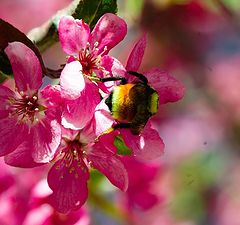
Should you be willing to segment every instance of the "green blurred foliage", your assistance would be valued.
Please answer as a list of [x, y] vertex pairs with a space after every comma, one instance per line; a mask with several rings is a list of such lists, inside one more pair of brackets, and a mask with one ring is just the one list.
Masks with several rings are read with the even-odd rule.
[[200, 153], [182, 161], [179, 165], [176, 166], [174, 174], [175, 182], [174, 191], [175, 189], [175, 195], [171, 204], [170, 209], [175, 218], [182, 219], [193, 220], [197, 222], [201, 221], [205, 221], [205, 217], [207, 217], [207, 213], [211, 198], [209, 198], [209, 192], [212, 198], [214, 196], [214, 192], [217, 191], [216, 188], [220, 183], [223, 172], [226, 166], [223, 156], [215, 151], [211, 153]]

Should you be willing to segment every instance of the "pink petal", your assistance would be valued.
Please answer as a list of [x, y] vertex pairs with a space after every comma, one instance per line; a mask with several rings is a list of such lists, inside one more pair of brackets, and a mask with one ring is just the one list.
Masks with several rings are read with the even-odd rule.
[[121, 129], [121, 135], [122, 135], [126, 145], [132, 149], [136, 156], [140, 157], [139, 158], [148, 160], [155, 159], [159, 157], [163, 154], [164, 150], [164, 144], [159, 134], [155, 129], [151, 128], [151, 123], [149, 120], [148, 122], [144, 128], [144, 129], [140, 135], [134, 135], [127, 129]]
[[4, 118], [8, 116], [10, 111], [8, 109], [9, 104], [8, 102], [9, 98], [14, 96], [14, 92], [12, 91], [8, 88], [4, 86], [0, 85], [0, 119]]
[[31, 152], [33, 145], [32, 141], [28, 140], [29, 141], [25, 141], [21, 144], [12, 152], [4, 157], [4, 159], [5, 163], [11, 166], [25, 168], [30, 168], [42, 165], [42, 164], [37, 163], [33, 160]]
[[141, 160], [137, 160], [137, 158], [135, 157], [124, 157], [124, 163], [128, 171], [129, 179], [129, 187], [127, 191], [129, 204], [134, 206], [135, 205], [136, 205], [142, 209], [146, 210], [152, 207], [157, 203], [159, 202], [159, 198], [154, 194], [153, 193], [152, 183], [157, 175], [159, 174], [160, 170], [160, 168], [158, 164], [152, 164], [147, 161], [145, 162]]
[[150, 71], [145, 73], [150, 85], [158, 92], [159, 96], [159, 100], [160, 104], [164, 104], [168, 102], [174, 102], [180, 100], [184, 95], [185, 88], [184, 87], [182, 83], [167, 73], [162, 71], [158, 68], [155, 68]]
[[19, 92], [21, 91], [26, 92], [30, 90], [35, 91], [36, 91], [41, 87], [42, 83], [42, 72], [40, 64], [38, 59], [34, 52], [29, 48], [23, 44], [19, 42], [12, 42], [14, 43], [9, 43], [8, 47], [6, 47], [5, 52], [7, 55], [9, 59], [12, 66], [15, 81]]
[[40, 93], [42, 98], [45, 100], [45, 104], [46, 104], [48, 108], [51, 107], [60, 107], [62, 105], [63, 101], [61, 94], [61, 89], [60, 85], [49, 85], [42, 89]]
[[[104, 72], [101, 70], [95, 71], [98, 77], [104, 78], [105, 77], [125, 77], [126, 71], [123, 65], [115, 58], [108, 55], [104, 55], [102, 58], [100, 66], [104, 68]], [[110, 81], [106, 82], [99, 82], [98, 85], [101, 90], [106, 93], [110, 93], [113, 89], [114, 87], [120, 83], [120, 81]], [[106, 70], [108, 74], [106, 76]]]
[[[58, 160], [53, 166], [49, 172], [48, 177], [48, 181], [49, 187], [54, 191], [51, 197], [52, 203], [58, 212], [63, 213], [67, 213], [74, 209], [80, 208], [85, 202], [88, 196], [87, 181], [89, 177], [88, 169], [82, 161], [79, 167], [79, 162], [76, 160], [73, 161], [70, 167], [66, 167], [64, 160]], [[75, 171], [70, 172], [71, 169]]]
[[81, 20], [75, 20], [73, 17], [69, 16], [63, 16], [60, 21], [58, 30], [59, 34], [59, 38], [63, 49], [66, 54], [71, 55], [77, 55], [78, 53], [81, 49], [86, 47], [90, 33], [90, 29], [88, 25]]
[[98, 142], [92, 147], [93, 149], [89, 154], [87, 157], [92, 163], [93, 167], [98, 170], [106, 176], [113, 185], [117, 187], [123, 191], [126, 191], [128, 187], [128, 176], [127, 171], [124, 165], [119, 157], [107, 149], [105, 147], [101, 142]]
[[80, 139], [82, 143], [90, 143], [94, 142], [97, 137], [108, 129], [111, 128], [114, 121], [108, 108], [106, 104], [105, 103], [105, 99], [103, 99], [97, 106], [93, 117], [89, 123], [85, 126], [81, 132]]
[[[102, 78], [107, 77], [124, 77], [126, 72], [126, 71], [123, 65], [116, 59], [110, 56], [106, 55], [105, 54], [102, 58], [101, 63], [101, 67], [105, 68], [104, 69], [104, 71], [100, 70], [96, 71], [97, 76]], [[106, 93], [110, 93], [113, 89], [115, 85], [119, 84], [119, 81], [110, 81], [106, 82], [99, 82], [98, 85], [101, 90]], [[106, 70], [108, 74], [106, 76]]]
[[0, 119], [0, 156], [3, 156], [10, 153], [16, 149], [23, 141], [29, 139], [27, 138], [31, 138], [28, 135], [28, 129], [26, 125], [21, 123], [18, 123], [14, 118], [10, 118], [6, 117], [8, 118]]
[[[124, 77], [126, 73], [126, 69], [124, 67], [121, 63], [121, 62], [117, 60], [117, 59], [113, 57], [108, 55], [104, 55], [102, 58], [101, 62], [101, 66], [105, 68], [104, 69], [112, 76], [115, 77]], [[105, 76], [107, 75], [103, 76], [101, 77], [107, 77]]]
[[144, 34], [135, 45], [130, 54], [128, 58], [127, 64], [126, 66], [126, 70], [129, 71], [138, 71], [142, 61], [144, 54], [146, 46], [146, 42], [147, 42], [146, 38], [146, 34]]
[[70, 128], [75, 130], [77, 129], [81, 129], [86, 126], [86, 124], [90, 121], [93, 116], [95, 109], [97, 105], [100, 101], [100, 97], [99, 95], [97, 86], [93, 83], [87, 82], [86, 85], [85, 89], [82, 91], [81, 95], [78, 99], [65, 102], [65, 107], [63, 110], [62, 121], [62, 125], [66, 128]]
[[73, 62], [66, 64], [66, 65], [63, 70], [60, 77], [60, 83], [62, 91], [62, 96], [67, 99], [74, 99], [78, 98], [85, 87], [85, 82], [84, 78], [82, 74], [82, 67], [79, 61], [73, 61]]
[[60, 143], [61, 137], [61, 127], [59, 123], [55, 120], [51, 120], [47, 118], [44, 119], [44, 120], [32, 127], [31, 132], [33, 143], [32, 156], [35, 162], [40, 163], [44, 163], [48, 162], [53, 159], [53, 157]]
[[69, 140], [74, 141], [79, 133], [79, 130], [74, 130], [66, 128], [62, 126], [61, 125], [62, 134], [62, 138], [65, 138]]
[[90, 42], [93, 48], [94, 43], [98, 42], [100, 44], [97, 46], [99, 50], [98, 54], [99, 53], [103, 52], [105, 46], [108, 48], [104, 54], [106, 54], [124, 38], [127, 32], [127, 26], [124, 20], [119, 17], [115, 15], [110, 13], [106, 13], [99, 19], [92, 32]]
[[107, 130], [112, 127], [114, 121], [112, 117], [111, 113], [108, 107], [105, 103], [105, 99], [106, 101], [105, 97], [98, 105], [94, 114], [95, 125], [95, 133], [97, 136], [101, 134]]
[[135, 204], [143, 210], [147, 210], [151, 208], [156, 205], [159, 201], [157, 195], [153, 194], [147, 189], [142, 189], [139, 193], [139, 190], [137, 193], [133, 193], [131, 197], [130, 198]]

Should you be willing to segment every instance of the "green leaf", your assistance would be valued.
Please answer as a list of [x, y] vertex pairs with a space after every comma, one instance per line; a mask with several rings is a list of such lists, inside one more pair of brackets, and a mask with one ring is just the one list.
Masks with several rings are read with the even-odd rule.
[[117, 149], [117, 153], [120, 155], [132, 155], [132, 150], [128, 147], [126, 145], [122, 137], [123, 136], [117, 135], [114, 140], [114, 145]]
[[100, 17], [106, 13], [114, 13], [114, 15], [117, 11], [117, 5], [116, 0], [81, 0], [78, 5], [75, 12], [73, 15], [74, 18], [78, 19], [82, 19], [87, 23], [88, 23], [91, 28], [92, 29], [99, 19]]

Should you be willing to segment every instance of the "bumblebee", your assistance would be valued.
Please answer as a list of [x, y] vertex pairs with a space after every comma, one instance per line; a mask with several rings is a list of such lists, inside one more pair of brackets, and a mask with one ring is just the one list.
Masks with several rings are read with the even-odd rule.
[[131, 75], [137, 77], [137, 81], [133, 83], [127, 83], [127, 79], [120, 77], [102, 78], [101, 81], [103, 82], [121, 80], [120, 84], [114, 88], [105, 102], [111, 111], [113, 118], [119, 123], [113, 127], [113, 129], [122, 128], [129, 128], [132, 134], [137, 135], [141, 132], [146, 124], [150, 117], [157, 113], [158, 109], [159, 100], [159, 96], [157, 92], [149, 85], [146, 77], [142, 74], [132, 71], [127, 71]]

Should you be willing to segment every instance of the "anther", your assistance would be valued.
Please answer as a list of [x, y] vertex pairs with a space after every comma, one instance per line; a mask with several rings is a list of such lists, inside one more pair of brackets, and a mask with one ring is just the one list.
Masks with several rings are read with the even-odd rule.
[[88, 163], [89, 167], [93, 168], [93, 165], [92, 161], [89, 161]]

